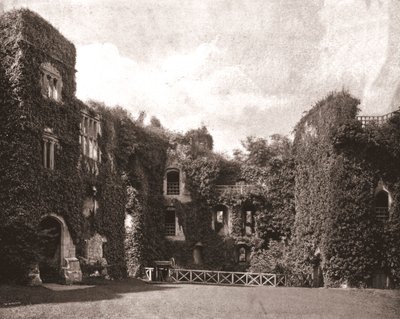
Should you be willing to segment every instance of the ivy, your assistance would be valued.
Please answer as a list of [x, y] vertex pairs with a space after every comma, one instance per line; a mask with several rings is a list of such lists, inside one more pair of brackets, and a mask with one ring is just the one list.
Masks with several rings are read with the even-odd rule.
[[324, 274], [325, 285], [338, 286], [344, 283], [356, 286], [364, 286], [370, 284], [374, 272], [383, 270], [390, 271], [394, 280], [398, 281], [397, 251], [387, 247], [394, 244], [396, 236], [386, 236], [387, 232], [398, 225], [397, 206], [392, 207], [392, 217], [385, 227], [380, 227], [375, 218], [373, 208], [374, 190], [380, 179], [384, 179], [393, 195], [398, 196], [396, 186], [399, 180], [399, 171], [395, 163], [399, 162], [397, 150], [398, 146], [398, 115], [383, 126], [369, 125], [364, 128], [355, 118], [359, 101], [345, 92], [331, 94], [316, 104], [302, 119], [296, 127], [295, 150], [296, 170], [295, 174], [296, 200], [296, 217], [294, 225], [295, 237], [293, 241], [294, 263], [303, 268], [307, 265], [310, 272], [317, 252], [321, 250], [321, 264]]

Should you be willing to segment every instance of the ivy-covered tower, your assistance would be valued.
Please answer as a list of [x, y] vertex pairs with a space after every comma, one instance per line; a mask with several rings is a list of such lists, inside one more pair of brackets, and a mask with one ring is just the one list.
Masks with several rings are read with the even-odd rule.
[[301, 120], [296, 126], [295, 147], [296, 168], [295, 177], [295, 192], [296, 216], [294, 228], [295, 238], [293, 252], [302, 268], [309, 267], [314, 269], [314, 276], [323, 275], [325, 286], [365, 286], [383, 288], [399, 282], [399, 235], [400, 230], [399, 207], [399, 193], [400, 177], [398, 152], [400, 115], [393, 113], [392, 117], [384, 121], [378, 117], [369, 123], [357, 115], [359, 101], [346, 92], [332, 93], [316, 104]]
[[[75, 99], [75, 47], [54, 28], [42, 18], [28, 10], [20, 10], [4, 14], [0, 20], [0, 58], [1, 64], [0, 87], [1, 94], [0, 103], [1, 114], [0, 119], [0, 159], [0, 198], [1, 223], [15, 245], [15, 253], [19, 253], [23, 264], [31, 258], [33, 268], [38, 259], [36, 255], [46, 241], [47, 245], [44, 255], [49, 261], [46, 266], [50, 275], [53, 270], [61, 271], [62, 266], [66, 269], [63, 275], [65, 280], [74, 282], [81, 280], [81, 273], [76, 254], [76, 239], [71, 226], [75, 215], [79, 214], [80, 206], [78, 202], [81, 182], [76, 170], [80, 154], [79, 139], [80, 105]], [[48, 240], [42, 241], [44, 235]], [[57, 239], [50, 240], [51, 236]]]
[[80, 281], [82, 276], [78, 254], [94, 262], [102, 261], [102, 244], [107, 240], [94, 230], [96, 212], [99, 208], [96, 197], [101, 184], [100, 177], [105, 178], [100, 173], [101, 154], [98, 139], [101, 135], [100, 117], [76, 98], [75, 67], [76, 52], [74, 45], [45, 20], [29, 10], [19, 10], [6, 13], [0, 17], [0, 221], [1, 228], [0, 257], [3, 276], [23, 277], [28, 273], [39, 283], [39, 270], [42, 277], [58, 277], [67, 282]]

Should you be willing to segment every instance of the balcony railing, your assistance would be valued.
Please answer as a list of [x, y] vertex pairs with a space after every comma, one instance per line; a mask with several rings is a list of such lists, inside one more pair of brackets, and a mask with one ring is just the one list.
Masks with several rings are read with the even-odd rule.
[[362, 127], [364, 127], [369, 124], [371, 123], [375, 123], [379, 125], [383, 124], [386, 122], [397, 113], [400, 111], [396, 111], [380, 116], [357, 116], [356, 119], [360, 121], [362, 123]]
[[179, 182], [168, 182], [167, 185], [167, 195], [179, 195], [180, 193], [180, 187]]
[[383, 222], [387, 221], [389, 217], [389, 212], [388, 207], [375, 207], [375, 211], [376, 217], [377, 220]]
[[222, 193], [226, 191], [235, 192], [242, 194], [245, 193], [254, 191], [263, 187], [264, 186], [256, 185], [216, 185], [216, 188], [217, 192]]

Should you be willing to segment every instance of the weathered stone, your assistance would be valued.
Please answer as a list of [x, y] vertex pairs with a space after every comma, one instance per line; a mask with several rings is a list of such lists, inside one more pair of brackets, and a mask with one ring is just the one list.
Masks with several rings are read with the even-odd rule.
[[103, 243], [108, 241], [105, 238], [97, 233], [96, 234], [85, 242], [85, 258], [88, 259], [89, 263], [91, 263], [100, 262], [103, 258]]

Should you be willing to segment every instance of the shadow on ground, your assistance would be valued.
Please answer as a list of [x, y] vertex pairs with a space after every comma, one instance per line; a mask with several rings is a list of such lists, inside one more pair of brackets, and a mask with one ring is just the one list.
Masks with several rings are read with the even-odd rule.
[[127, 279], [123, 280], [113, 281], [100, 280], [83, 285], [74, 285], [70, 286], [50, 284], [40, 287], [32, 287], [12, 285], [0, 285], [0, 308], [18, 307], [22, 305], [26, 305], [52, 303], [80, 302], [91, 301], [108, 300], [122, 298], [123, 294], [160, 290], [177, 289], [180, 287], [163, 286], [159, 285], [149, 284], [137, 279]]

